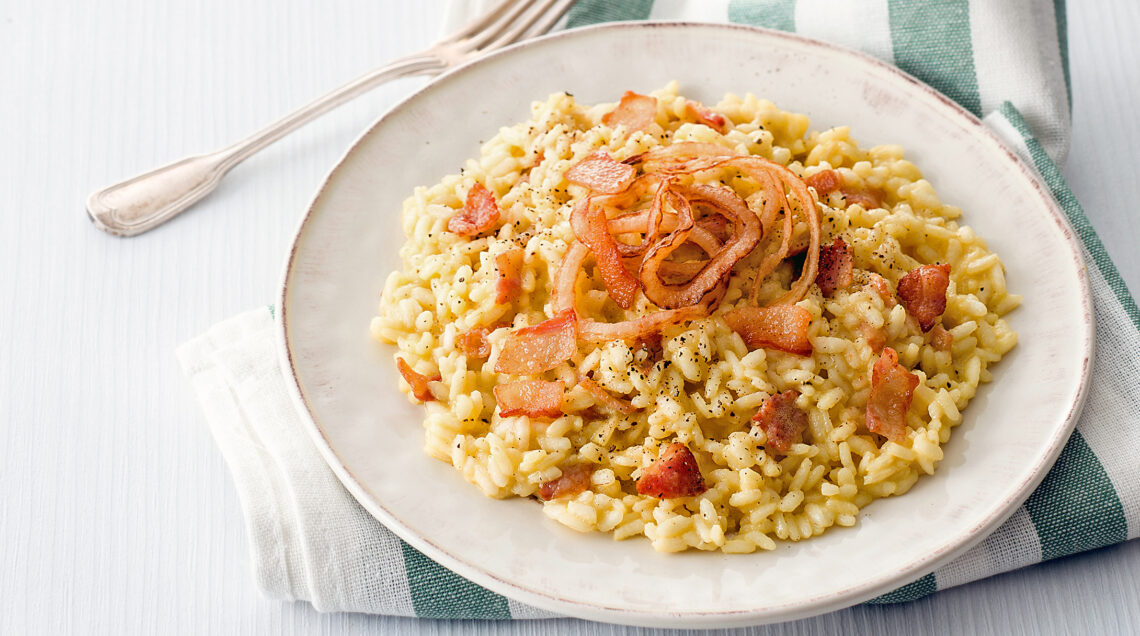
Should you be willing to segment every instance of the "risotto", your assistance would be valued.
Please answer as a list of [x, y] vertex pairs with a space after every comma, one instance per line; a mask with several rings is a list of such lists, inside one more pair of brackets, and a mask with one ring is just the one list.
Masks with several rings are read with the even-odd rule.
[[876, 498], [906, 493], [923, 474], [933, 474], [962, 411], [1018, 337], [1003, 319], [1021, 300], [1006, 291], [1003, 265], [970, 228], [959, 224], [960, 209], [944, 204], [898, 145], [860, 148], [845, 127], [810, 132], [808, 119], [750, 95], [727, 95], [713, 106], [686, 99], [674, 83], [647, 96], [629, 92], [615, 104], [583, 105], [566, 93], [532, 104], [530, 120], [500, 130], [458, 174], [416, 190], [403, 207], [403, 269], [390, 273], [371, 329], [374, 338], [395, 345], [402, 390], [425, 407], [425, 448], [489, 497], [532, 497], [549, 517], [576, 530], [611, 533], [618, 540], [642, 535], [659, 551], [706, 550], [752, 552], [857, 523], [860, 510]]

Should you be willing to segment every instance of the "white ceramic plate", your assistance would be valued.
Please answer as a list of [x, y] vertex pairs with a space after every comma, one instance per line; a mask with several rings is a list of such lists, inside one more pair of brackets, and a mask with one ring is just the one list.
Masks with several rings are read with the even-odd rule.
[[[866, 56], [782, 33], [732, 26], [638, 23], [605, 25], [556, 35], [503, 51], [440, 78], [386, 114], [360, 138], [331, 173], [302, 223], [287, 264], [281, 301], [283, 361], [294, 373], [296, 398], [327, 461], [360, 503], [400, 537], [452, 570], [496, 592], [552, 611], [596, 620], [658, 626], [723, 626], [794, 619], [861, 602], [918, 578], [969, 548], [1006, 519], [1040, 481], [1067, 439], [1082, 404], [1091, 350], [1091, 302], [1074, 234], [1040, 183], [973, 117], [909, 76]], [[644, 539], [616, 542], [604, 534], [579, 534], [547, 519], [532, 500], [488, 500], [452, 468], [422, 453], [422, 410], [398, 392], [391, 348], [372, 342], [368, 330], [387, 273], [399, 266], [401, 201], [418, 185], [432, 184], [460, 167], [500, 127], [526, 119], [531, 102], [565, 89], [584, 103], [616, 100], [624, 90], [648, 91], [677, 78], [683, 94], [714, 103], [726, 92], [752, 92], [788, 110], [810, 114], [815, 130], [847, 124], [861, 144], [902, 143], [945, 201], [964, 208], [964, 218], [1005, 261], [1009, 288], [1024, 295], [1024, 305], [1010, 316], [1021, 344], [994, 369], [995, 380], [970, 404], [938, 470], [903, 497], [875, 501], [861, 515], [857, 528], [835, 528], [819, 538], [750, 555], [657, 554]]]

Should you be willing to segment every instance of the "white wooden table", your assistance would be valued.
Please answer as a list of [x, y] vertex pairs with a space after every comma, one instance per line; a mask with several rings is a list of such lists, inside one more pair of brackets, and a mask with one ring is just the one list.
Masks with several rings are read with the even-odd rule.
[[[0, 422], [0, 634], [66, 633], [327, 634], [400, 631], [409, 633], [478, 632], [603, 634], [648, 632], [586, 622], [452, 623], [354, 615], [320, 615], [305, 605], [261, 600], [251, 580], [241, 513], [229, 476], [173, 356], [174, 347], [215, 322], [274, 298], [284, 252], [303, 209], [332, 163], [373, 118], [422, 81], [411, 80], [387, 86], [290, 137], [241, 167], [203, 205], [153, 233], [126, 241], [95, 232], [82, 210], [86, 194], [94, 188], [178, 157], [219, 147], [370, 67], [417, 48], [437, 36], [443, 1], [346, 0], [330, 3], [207, 0], [179, 3], [120, 0], [92, 3], [51, 1], [0, 3], [0, 194]], [[1140, 627], [1140, 542], [1133, 542], [953, 589], [907, 605], [851, 609], [790, 624], [758, 628], [753, 633], [1137, 633]], [[1132, 0], [1068, 3], [1074, 106], [1073, 145], [1065, 173], [1132, 290], [1140, 290], [1139, 125], [1135, 105], [1140, 102], [1140, 5]]]

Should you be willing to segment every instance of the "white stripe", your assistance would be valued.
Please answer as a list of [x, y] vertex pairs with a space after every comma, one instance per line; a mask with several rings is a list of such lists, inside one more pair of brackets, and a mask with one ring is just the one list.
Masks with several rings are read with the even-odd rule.
[[1068, 151], [1070, 127], [1069, 112], [1054, 13], [1050, 5], [1036, 0], [972, 0], [970, 4], [970, 25], [974, 61], [983, 114], [990, 112], [1008, 100], [1017, 107], [1050, 157], [1059, 162]]
[[535, 619], [556, 618], [561, 615], [520, 603], [517, 601], [508, 598], [509, 611], [512, 619]]
[[796, 32], [802, 35], [859, 50], [889, 63], [894, 61], [887, 0], [851, 0], [840, 2], [833, 0], [798, 0], [795, 13]]
[[940, 590], [1037, 563], [1042, 560], [1041, 546], [1036, 530], [1028, 513], [1024, 507], [1020, 507], [1005, 523], [979, 545], [935, 572], [936, 588]]
[[1104, 468], [1123, 506], [1129, 538], [1140, 536], [1140, 451], [1140, 436], [1127, 433], [1130, 427], [1125, 423], [1135, 423], [1140, 412], [1140, 350], [1140, 336], [1106, 281], [1087, 253], [1085, 257], [1090, 264], [1088, 271], [1094, 299], [1096, 319], [1096, 348], [1088, 397], [1077, 428]]
[[995, 133], [1021, 160], [1027, 166], [1040, 178], [1041, 178], [1027, 146], [1019, 130], [997, 110], [991, 110], [983, 119], [983, 123]]
[[703, 0], [699, 2], [693, 2], [689, 0], [655, 0], [649, 18], [653, 20], [673, 20], [719, 22], [728, 22], [729, 0]]

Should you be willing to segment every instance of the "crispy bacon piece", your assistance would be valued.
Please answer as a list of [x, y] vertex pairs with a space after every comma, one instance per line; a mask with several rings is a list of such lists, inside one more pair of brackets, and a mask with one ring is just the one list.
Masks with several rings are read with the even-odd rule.
[[948, 263], [943, 265], [924, 265], [917, 267], [902, 277], [898, 283], [897, 293], [908, 313], [915, 317], [924, 332], [929, 331], [945, 310], [947, 301], [946, 295], [951, 267]]
[[658, 458], [649, 466], [644, 468], [636, 486], [637, 493], [664, 499], [699, 495], [707, 490], [694, 455], [683, 443], [675, 442], [664, 449]]
[[447, 230], [462, 236], [476, 236], [491, 230], [498, 223], [500, 216], [500, 211], [492, 193], [482, 183], [476, 182], [474, 186], [469, 190], [463, 208], [448, 220]]
[[572, 356], [577, 351], [577, 318], [574, 309], [569, 309], [560, 312], [553, 317], [536, 325], [517, 329], [509, 335], [495, 363], [495, 372], [519, 375], [532, 375], [551, 369]]
[[612, 413], [631, 414], [637, 409], [627, 400], [623, 400], [614, 396], [590, 378], [580, 374], [578, 378], [579, 385], [590, 393], [595, 398], [597, 403]]
[[873, 367], [871, 389], [868, 399], [865, 419], [868, 430], [881, 434], [894, 442], [903, 442], [906, 438], [906, 415], [911, 403], [914, 391], [920, 379], [898, 363], [898, 355], [894, 349], [888, 347], [883, 349], [879, 359]]
[[586, 245], [594, 255], [603, 282], [611, 297], [621, 307], [627, 309], [631, 307], [640, 288], [638, 280], [625, 269], [615, 240], [608, 229], [606, 216], [604, 210], [591, 204], [590, 199], [586, 198], [577, 205], [571, 214], [571, 225], [579, 241]]
[[862, 189], [850, 188], [842, 188], [841, 191], [847, 205], [859, 204], [864, 208], [869, 210], [883, 207], [884, 194], [879, 190], [871, 188]]
[[847, 205], [858, 204], [867, 209], [873, 209], [882, 207], [884, 195], [880, 190], [873, 188], [857, 188], [844, 186], [841, 174], [837, 170], [827, 169], [818, 172], [804, 179], [807, 185], [815, 188], [821, 199], [833, 192], [837, 191], [841, 192]]
[[612, 128], [624, 124], [628, 133], [643, 130], [655, 121], [657, 109], [657, 102], [655, 98], [630, 91], [625, 91], [617, 107], [612, 111], [603, 115], [602, 120], [603, 124]]
[[837, 237], [830, 246], [825, 247], [820, 251], [819, 268], [815, 281], [825, 296], [831, 296], [836, 290], [845, 288], [853, 283], [853, 254], [851, 246], [841, 239]]
[[761, 427], [766, 433], [768, 447], [781, 453], [787, 453], [793, 444], [798, 443], [802, 440], [802, 433], [808, 428], [807, 414], [795, 405], [800, 393], [794, 390], [789, 390], [770, 396], [752, 420], [756, 425]]
[[860, 333], [865, 339], [869, 347], [874, 351], [880, 351], [886, 343], [886, 335], [885, 330], [881, 327], [875, 327], [866, 322], [861, 322], [858, 328]]
[[497, 273], [496, 296], [495, 303], [500, 304], [508, 304], [517, 299], [522, 289], [522, 273], [524, 261], [524, 249], [516, 247], [507, 250], [497, 255], [495, 260]]
[[431, 389], [429, 383], [435, 381], [441, 381], [442, 377], [438, 374], [433, 377], [426, 376], [417, 372], [402, 358], [396, 358], [397, 368], [405, 380], [410, 385], [414, 397], [422, 402], [434, 401], [436, 398]]
[[809, 311], [796, 305], [781, 304], [765, 307], [741, 307], [725, 313], [724, 318], [730, 327], [739, 334], [750, 349], [770, 348], [805, 356], [812, 354], [812, 345], [808, 337], [811, 315]]
[[889, 308], [895, 306], [897, 302], [891, 289], [888, 281], [880, 275], [871, 272], [869, 279], [871, 287], [880, 297], [883, 301], [885, 306]]
[[616, 194], [622, 192], [628, 188], [636, 178], [636, 169], [630, 165], [615, 161], [606, 151], [599, 151], [590, 155], [569, 169], [565, 174], [566, 181], [587, 187], [594, 192], [608, 194]]
[[685, 105], [686, 113], [701, 123], [722, 133], [725, 131], [727, 121], [724, 116], [706, 107], [699, 102], [691, 100], [686, 100]]
[[500, 410], [500, 416], [505, 417], [524, 415], [530, 417], [557, 417], [563, 414], [562, 405], [564, 386], [561, 381], [527, 380], [518, 380], [493, 386], [493, 391]]
[[820, 198], [822, 199], [831, 193], [840, 189], [843, 184], [842, 177], [838, 171], [830, 169], [826, 169], [815, 173], [804, 179], [806, 185], [815, 189]]
[[459, 346], [466, 356], [470, 358], [488, 358], [491, 352], [491, 346], [487, 339], [491, 330], [484, 327], [481, 327], [459, 334], [457, 338]]
[[953, 335], [940, 324], [935, 324], [929, 333], [930, 337], [930, 342], [936, 349], [947, 352], [951, 350], [954, 340]]
[[574, 464], [576, 465], [561, 468], [562, 472], [561, 477], [542, 483], [539, 488], [539, 494], [542, 499], [548, 501], [560, 497], [577, 495], [589, 488], [591, 475], [594, 471], [594, 466], [587, 464]]

